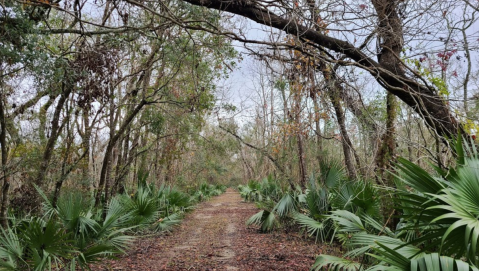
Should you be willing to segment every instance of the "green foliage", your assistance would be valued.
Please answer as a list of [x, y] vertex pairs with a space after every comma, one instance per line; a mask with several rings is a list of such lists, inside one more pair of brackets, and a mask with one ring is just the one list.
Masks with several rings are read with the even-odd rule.
[[357, 180], [353, 181], [349, 181], [340, 183], [335, 187], [333, 188], [331, 202], [333, 209], [341, 209], [348, 210], [355, 213], [364, 213], [374, 217], [380, 217], [380, 204], [381, 204], [378, 190], [371, 182], [364, 180]]
[[274, 213], [266, 210], [261, 210], [261, 211], [254, 215], [249, 218], [246, 223], [247, 225], [256, 224], [254, 225], [259, 225], [262, 232], [269, 232], [273, 230], [277, 225], [278, 224], [277, 219]]
[[151, 224], [154, 221], [159, 218], [160, 213], [159, 206], [160, 208], [158, 199], [151, 190], [143, 186], [140, 186], [135, 194], [131, 197], [127, 195], [122, 195], [121, 200], [126, 212], [128, 212], [131, 216], [132, 222], [131, 220], [132, 225], [138, 225], [138, 226]]
[[226, 190], [226, 186], [222, 185], [214, 185], [204, 183], [200, 185], [198, 189], [193, 196], [195, 200], [199, 201], [203, 201], [207, 200], [213, 196], [217, 196], [225, 192]]
[[298, 225], [305, 228], [309, 236], [315, 236], [315, 241], [325, 242], [332, 234], [331, 230], [334, 230], [330, 225], [329, 220], [322, 218], [318, 218], [314, 219], [308, 216], [301, 213], [294, 213], [293, 218]]
[[155, 231], [160, 232], [169, 231], [176, 225], [180, 224], [182, 220], [181, 217], [181, 215], [177, 213], [175, 213], [173, 214], [163, 218], [160, 218], [158, 221], [154, 223], [154, 227]]
[[318, 178], [319, 185], [328, 189], [330, 189], [338, 185], [338, 183], [344, 180], [346, 175], [343, 166], [341, 162], [337, 161], [333, 161], [321, 160], [320, 163], [320, 170]]
[[323, 242], [329, 239], [336, 238], [348, 250], [344, 259], [327, 255], [320, 255], [311, 269], [332, 268], [336, 270], [477, 270], [479, 241], [479, 159], [473, 145], [464, 144], [460, 136], [455, 142], [457, 157], [456, 167], [446, 172], [438, 169], [439, 176], [435, 176], [409, 161], [399, 158], [397, 166], [397, 198], [396, 207], [402, 214], [400, 223], [392, 230], [382, 222], [380, 194], [378, 188], [371, 182], [364, 180], [349, 181], [345, 179], [341, 165], [324, 162], [316, 179], [312, 174], [306, 191], [289, 191], [273, 201], [262, 192], [272, 190], [263, 188], [267, 183], [251, 182], [247, 185], [238, 187], [244, 199], [253, 199], [260, 203], [262, 210], [250, 218], [247, 223], [259, 225], [262, 231], [270, 231], [277, 227], [281, 217], [290, 217], [311, 236]]
[[413, 270], [426, 271], [430, 270], [445, 271], [454, 271], [458, 270], [469, 271], [469, 270], [476, 271], [479, 269], [463, 261], [446, 256], [442, 256], [437, 253], [425, 254], [412, 259], [405, 257], [399, 252], [395, 250], [378, 243], [381, 248], [382, 249], [374, 248], [375, 254], [369, 254], [385, 264], [379, 264], [368, 269], [369, 270]]
[[157, 198], [159, 199], [161, 204], [163, 207], [163, 212], [168, 216], [172, 215], [179, 212], [184, 212], [190, 208], [193, 204], [193, 199], [189, 195], [174, 188], [170, 187], [163, 187], [159, 189]]
[[361, 265], [361, 263], [350, 260], [337, 257], [328, 255], [320, 255], [316, 260], [311, 269], [317, 271], [322, 270], [323, 266], [325, 268], [329, 268], [332, 270], [355, 271], [361, 270], [362, 263]]
[[269, 177], [263, 179], [260, 186], [260, 191], [263, 196], [264, 196], [265, 200], [277, 201], [281, 198], [283, 194], [283, 190], [282, 190], [278, 180], [274, 179], [272, 175], [267, 176]]
[[[339, 269], [358, 268], [352, 270], [478, 270], [479, 218], [479, 161], [475, 147], [465, 144], [460, 136], [454, 143], [457, 155], [456, 168], [451, 168], [448, 172], [438, 169], [439, 176], [434, 176], [418, 166], [404, 159], [399, 159], [397, 166], [398, 171], [397, 182], [398, 189], [394, 192], [398, 195], [396, 207], [403, 215], [395, 233], [375, 218], [366, 212], [353, 213], [349, 210], [334, 210], [329, 217], [334, 221], [338, 232], [337, 237], [350, 250], [344, 255], [347, 259], [323, 255], [319, 256], [313, 268], [319, 269], [328, 266], [334, 266]], [[358, 267], [359, 262], [363, 263]]]
[[246, 201], [263, 201], [263, 195], [261, 191], [262, 186], [260, 182], [254, 180], [250, 180], [246, 186], [241, 185], [239, 186], [238, 187], [240, 194]]
[[406, 190], [400, 191], [400, 202], [405, 214], [404, 219], [406, 221], [403, 230], [419, 231], [422, 237], [412, 242], [423, 245], [427, 248], [433, 250], [438, 249], [443, 254], [448, 255], [463, 256], [477, 265], [477, 257], [479, 233], [478, 206], [479, 192], [479, 175], [478, 170], [479, 162], [478, 158], [466, 158], [463, 165], [459, 164], [458, 168], [444, 179], [432, 176], [408, 162], [401, 159], [399, 166], [402, 170], [401, 181], [416, 189], [415, 193]]
[[[429, 80], [437, 89], [439, 94], [443, 96], [448, 96], [450, 93], [447, 84], [441, 76], [442, 75], [436, 75], [429, 69], [421, 65], [421, 62], [417, 59], [406, 59], [405, 62], [411, 65], [413, 65], [417, 68], [416, 71], [422, 76], [423, 76]], [[444, 72], [445, 67], [442, 67], [442, 68]], [[437, 60], [440, 61], [442, 60]]]
[[63, 259], [70, 257], [70, 254], [74, 251], [70, 243], [69, 235], [63, 229], [60, 224], [53, 220], [46, 222], [39, 218], [33, 218], [25, 223], [21, 223], [21, 227], [2, 229], [0, 236], [0, 266], [0, 270], [29, 270], [27, 269], [42, 270], [49, 269], [49, 266], [55, 265], [60, 266], [63, 264]]
[[[133, 234], [138, 231], [151, 231], [156, 232], [169, 231], [173, 227], [181, 222], [182, 214], [191, 208], [194, 202], [193, 198], [175, 188], [162, 186], [158, 189], [151, 185], [144, 184], [139, 186], [137, 191], [133, 194], [118, 195], [110, 200], [103, 220], [103, 210], [93, 208], [91, 202], [78, 193], [69, 193], [61, 195], [55, 207], [41, 189], [37, 188], [38, 192], [43, 199], [43, 217], [18, 218], [11, 216], [10, 226], [0, 232], [0, 270], [46, 270], [54, 267], [74, 269], [89, 269], [89, 264], [96, 261], [123, 253], [135, 238]], [[203, 184], [200, 188], [201, 192], [208, 197], [220, 194], [226, 190], [226, 186]]]
[[273, 210], [275, 212], [280, 216], [283, 217], [297, 211], [298, 207], [298, 204], [294, 194], [292, 193], [285, 193], [282, 198], [278, 201]]

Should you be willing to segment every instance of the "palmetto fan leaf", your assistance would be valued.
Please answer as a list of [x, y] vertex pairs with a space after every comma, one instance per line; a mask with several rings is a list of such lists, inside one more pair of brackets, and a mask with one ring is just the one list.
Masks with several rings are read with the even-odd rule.
[[180, 211], [184, 211], [190, 207], [192, 206], [192, 204], [191, 197], [187, 194], [175, 189], [169, 189], [169, 191], [165, 193], [162, 199], [160, 200], [164, 201], [165, 206], [167, 215]]
[[337, 257], [328, 255], [321, 255], [317, 257], [317, 258], [311, 269], [317, 271], [322, 270], [323, 267], [327, 267], [329, 271], [330, 270], [355, 271], [362, 270], [361, 265], [362, 267], [362, 264], [358, 262], [351, 260]]
[[305, 228], [309, 235], [310, 236], [315, 236], [315, 240], [317, 243], [318, 239], [322, 242], [325, 242], [327, 238], [329, 238], [334, 230], [329, 219], [322, 219], [320, 222], [310, 217], [300, 213], [293, 214], [293, 218], [300, 226]]
[[269, 232], [270, 231], [275, 227], [277, 223], [275, 214], [272, 212], [266, 210], [262, 210], [256, 214], [252, 216], [247, 220], [246, 224], [249, 225], [253, 224], [258, 225], [261, 227], [261, 231], [265, 232]]
[[473, 158], [465, 158], [462, 164], [448, 176], [446, 180], [433, 177], [416, 165], [404, 160], [400, 160], [401, 180], [409, 186], [415, 188], [412, 194], [408, 189], [400, 193], [400, 204], [405, 214], [404, 218], [409, 222], [405, 229], [411, 231], [420, 231], [422, 236], [411, 241], [415, 244], [420, 244], [426, 249], [435, 249], [440, 248], [442, 254], [457, 257], [465, 256], [470, 261], [478, 264], [477, 256], [479, 239], [479, 159]]
[[24, 253], [24, 245], [20, 242], [19, 237], [16, 231], [8, 227], [9, 228], [3, 229], [2, 227], [0, 234], [0, 270], [17, 270], [19, 260], [20, 261], [24, 261], [22, 260]]
[[42, 221], [40, 218], [31, 220], [27, 228], [23, 229], [20, 235], [20, 237], [25, 244], [25, 255], [27, 255], [30, 266], [37, 270], [45, 270], [54, 263], [62, 263], [62, 259], [68, 258], [70, 254], [75, 251], [71, 244], [71, 240], [68, 240], [68, 235], [61, 226], [61, 225], [52, 219], [47, 222]]
[[[333, 211], [330, 216], [336, 223], [343, 241], [350, 250], [344, 257], [362, 257], [366, 255], [376, 260], [367, 270], [402, 270], [427, 271], [431, 270], [444, 271], [463, 271], [478, 270], [479, 254], [479, 159], [473, 146], [467, 150], [474, 155], [468, 158], [463, 156], [466, 152], [462, 149], [462, 144], [459, 140], [456, 145], [458, 158], [455, 169], [451, 169], [447, 172], [437, 169], [440, 176], [436, 178], [420, 167], [404, 159], [398, 159], [398, 178], [397, 203], [402, 214], [398, 233], [391, 231], [380, 224], [372, 217], [362, 214], [358, 216], [346, 211]], [[330, 258], [331, 266], [338, 266], [338, 270], [348, 264], [355, 265], [353, 261]], [[320, 256], [322, 266], [329, 264], [324, 256]]]
[[357, 180], [351, 181], [342, 182], [332, 189], [333, 194], [331, 198], [331, 204], [333, 208], [347, 210], [357, 214], [362, 213], [375, 217], [380, 217], [380, 209], [381, 203], [378, 191], [373, 184], [366, 180]]
[[268, 178], [264, 178], [261, 183], [261, 194], [265, 196], [265, 200], [279, 201], [283, 193], [279, 184], [277, 180], [276, 180], [270, 175], [269, 174]]
[[133, 215], [129, 214], [130, 210], [127, 205], [123, 204], [123, 201], [119, 198], [122, 196], [117, 196], [110, 201], [108, 205], [107, 210], [106, 216], [102, 224], [102, 230], [108, 230], [114, 228], [121, 227], [125, 227], [129, 225]]
[[168, 231], [173, 227], [178, 224], [181, 223], [181, 215], [179, 214], [173, 214], [163, 218], [159, 219], [155, 224], [154, 226], [156, 231]]
[[307, 209], [309, 216], [315, 219], [318, 219], [323, 216], [329, 212], [330, 207], [327, 190], [323, 189], [320, 189], [316, 190], [309, 190], [306, 195], [305, 202], [306, 200]]
[[445, 256], [441, 256], [437, 253], [431, 253], [433, 254], [428, 254], [416, 259], [412, 259], [410, 265], [410, 270], [425, 271], [431, 270], [444, 271], [453, 271], [457, 270], [464, 271], [479, 271], [479, 269], [474, 266], [470, 265], [467, 263], [460, 260]]
[[75, 238], [86, 238], [89, 232], [95, 232], [99, 224], [92, 218], [92, 213], [88, 207], [88, 203], [78, 194], [71, 194], [61, 198], [58, 202], [57, 208], [57, 212], [58, 216], [66, 229], [73, 234]]
[[438, 254], [439, 253], [423, 254], [413, 258], [404, 256], [401, 252], [378, 242], [378, 247], [374, 247], [373, 249], [375, 253], [367, 254], [381, 261], [381, 263], [370, 268], [366, 271], [381, 270], [390, 270], [413, 271], [467, 271], [479, 271], [479, 269], [472, 265], [460, 260]]
[[285, 216], [297, 210], [297, 203], [294, 197], [291, 193], [285, 193], [282, 198], [278, 201], [273, 210], [273, 212], [275, 212], [281, 217]]
[[367, 252], [374, 248], [379, 248], [378, 242], [379, 243], [391, 249], [394, 249], [404, 256], [404, 257], [411, 258], [415, 256], [420, 255], [420, 249], [412, 245], [409, 245], [400, 239], [393, 237], [372, 234], [366, 233], [357, 233], [352, 235], [348, 243], [348, 246], [354, 249], [345, 254], [346, 256], [351, 257], [356, 257], [362, 255]]
[[[458, 170], [457, 179], [451, 182], [450, 187], [443, 190], [443, 193], [438, 195], [431, 195], [445, 203], [428, 208], [440, 210], [443, 214], [430, 222], [434, 223], [443, 223], [445, 224], [441, 231], [443, 233], [441, 245], [443, 251], [460, 255], [465, 254], [468, 259], [478, 264], [477, 256], [479, 241], [479, 159], [466, 159], [466, 165]], [[463, 244], [457, 241], [463, 239]], [[452, 247], [455, 251], [450, 251]]]
[[366, 229], [360, 218], [356, 215], [348, 211], [344, 210], [335, 210], [337, 211], [332, 211], [330, 216], [329, 217], [339, 224], [339, 231], [342, 232], [364, 232], [367, 230]]
[[402, 173], [398, 176], [401, 181], [417, 191], [424, 194], [429, 193], [436, 194], [443, 189], [447, 187], [447, 183], [443, 180], [439, 178], [435, 178], [423, 169], [417, 165], [407, 160], [402, 158], [398, 158], [398, 163], [395, 167]]
[[345, 178], [345, 175], [344, 168], [341, 162], [335, 161], [326, 161], [324, 160], [320, 162], [320, 173], [318, 177], [320, 183], [326, 187], [328, 188], [332, 188], [336, 186], [339, 182]]
[[146, 188], [141, 185], [138, 189], [136, 194], [131, 198], [126, 196], [122, 197], [122, 204], [124, 204], [128, 210], [132, 221], [133, 225], [145, 225], [150, 223], [158, 219], [159, 215], [159, 201], [155, 194], [151, 192]]

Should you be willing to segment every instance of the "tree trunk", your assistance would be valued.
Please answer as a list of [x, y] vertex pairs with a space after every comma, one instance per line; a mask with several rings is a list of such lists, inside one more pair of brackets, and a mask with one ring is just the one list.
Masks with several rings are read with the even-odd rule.
[[3, 178], [1, 205], [0, 208], [0, 223], [3, 228], [6, 228], [8, 224], [7, 214], [8, 202], [8, 195], [10, 184], [10, 180], [7, 162], [8, 162], [8, 150], [6, 136], [7, 130], [6, 126], [5, 111], [5, 99], [3, 91], [3, 87], [4, 86], [0, 85], [0, 126], [1, 124], [0, 131], [1, 157], [2, 176]]
[[39, 127], [38, 131], [40, 142], [41, 144], [45, 144], [47, 141], [46, 127], [47, 117], [47, 112], [51, 105], [52, 105], [56, 98], [56, 96], [54, 96], [50, 95], [48, 101], [40, 108], [39, 113]]
[[[82, 139], [82, 143], [83, 153], [86, 154], [86, 159], [83, 160], [82, 171], [82, 183], [86, 183], [91, 184], [90, 175], [90, 143], [92, 131], [92, 127], [91, 127], [89, 118], [90, 112], [90, 107], [86, 105], [86, 108], [83, 108], [82, 115], [84, 130], [82, 133], [81, 137]], [[86, 189], [89, 185], [85, 185], [82, 189]]]
[[100, 173], [100, 177], [99, 184], [95, 196], [95, 206], [98, 207], [100, 203], [101, 199], [101, 194], [105, 191], [103, 191], [105, 183], [107, 176], [107, 172], [108, 164], [110, 161], [113, 148], [119, 139], [121, 135], [125, 132], [127, 128], [136, 116], [147, 103], [146, 100], [141, 100], [134, 109], [125, 119], [119, 129], [117, 133], [112, 137], [110, 139], [106, 148]]
[[376, 161], [378, 176], [381, 179], [389, 186], [393, 185], [393, 176], [387, 172], [392, 169], [392, 163], [395, 159], [395, 149], [396, 145], [395, 136], [395, 126], [397, 111], [397, 104], [396, 97], [389, 92], [386, 97], [387, 109], [386, 130], [382, 137], [381, 145], [376, 156]]
[[345, 162], [348, 173], [348, 175], [351, 180], [355, 180], [357, 178], [352, 155], [352, 144], [349, 138], [346, 127], [345, 122], [345, 115], [340, 102], [337, 91], [333, 88], [328, 91], [329, 96], [333, 105], [340, 130], [341, 136], [341, 143], [342, 143]]
[[345, 113], [342, 107], [341, 102], [341, 92], [344, 92], [344, 89], [339, 80], [336, 73], [329, 64], [323, 61], [319, 61], [319, 68], [320, 68], [327, 85], [328, 89], [328, 94], [334, 109], [340, 130], [341, 136], [341, 142], [343, 147], [343, 151], [345, 159], [345, 162], [349, 177], [353, 180], [357, 178], [357, 173], [354, 164], [353, 157], [355, 161], [358, 168], [361, 169], [361, 166], [359, 158], [355, 150], [354, 149], [348, 133], [346, 127]]
[[65, 141], [66, 145], [64, 150], [62, 154], [63, 159], [61, 167], [61, 177], [56, 181], [55, 186], [54, 192], [52, 200], [52, 206], [55, 207], [57, 206], [57, 202], [59, 198], [62, 185], [71, 171], [72, 166], [68, 166], [68, 160], [70, 159], [71, 151], [71, 147], [73, 143], [73, 136], [71, 132], [70, 121], [69, 117], [63, 122], [67, 122], [66, 129], [66, 137]]
[[303, 190], [306, 189], [307, 178], [306, 175], [307, 174], [306, 169], [305, 158], [305, 154], [303, 146], [302, 132], [301, 111], [301, 98], [300, 93], [294, 93], [294, 104], [295, 102], [294, 108], [295, 114], [294, 121], [298, 127], [296, 136], [297, 142], [298, 158], [300, 178], [300, 185]]
[[51, 133], [46, 145], [44, 151], [37, 176], [34, 181], [36, 185], [41, 186], [43, 182], [46, 175], [50, 160], [53, 154], [54, 146], [56, 142], [64, 123], [60, 124], [60, 115], [65, 103], [69, 96], [72, 91], [73, 86], [69, 83], [62, 82], [62, 93], [56, 106], [52, 121]]

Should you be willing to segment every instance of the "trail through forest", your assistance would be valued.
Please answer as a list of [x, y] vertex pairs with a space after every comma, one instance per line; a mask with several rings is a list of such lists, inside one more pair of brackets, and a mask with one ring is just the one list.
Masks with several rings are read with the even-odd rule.
[[229, 188], [225, 193], [199, 205], [196, 210], [188, 214], [182, 224], [170, 234], [165, 236], [140, 238], [135, 244], [134, 248], [125, 255], [116, 260], [109, 260], [102, 263], [96, 270], [257, 270], [309, 270], [317, 254], [330, 252], [326, 245], [316, 244], [310, 239], [306, 240], [295, 233], [275, 232], [271, 234], [263, 234], [259, 232], [257, 227], [246, 226], [245, 221], [258, 210], [253, 203], [244, 203], [238, 193]]

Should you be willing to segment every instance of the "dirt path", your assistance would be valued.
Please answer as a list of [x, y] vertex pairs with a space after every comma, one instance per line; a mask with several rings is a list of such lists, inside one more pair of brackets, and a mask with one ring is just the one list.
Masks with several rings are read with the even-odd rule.
[[181, 226], [170, 235], [140, 239], [129, 253], [117, 260], [105, 262], [95, 270], [239, 270], [309, 270], [314, 260], [314, 256], [324, 251], [322, 246], [298, 237], [296, 233], [292, 234], [279, 233], [267, 234], [260, 234], [256, 227], [247, 227], [244, 222], [252, 215], [258, 211], [252, 203], [244, 203], [237, 192], [228, 189], [226, 193], [198, 206], [196, 210], [187, 215]]

